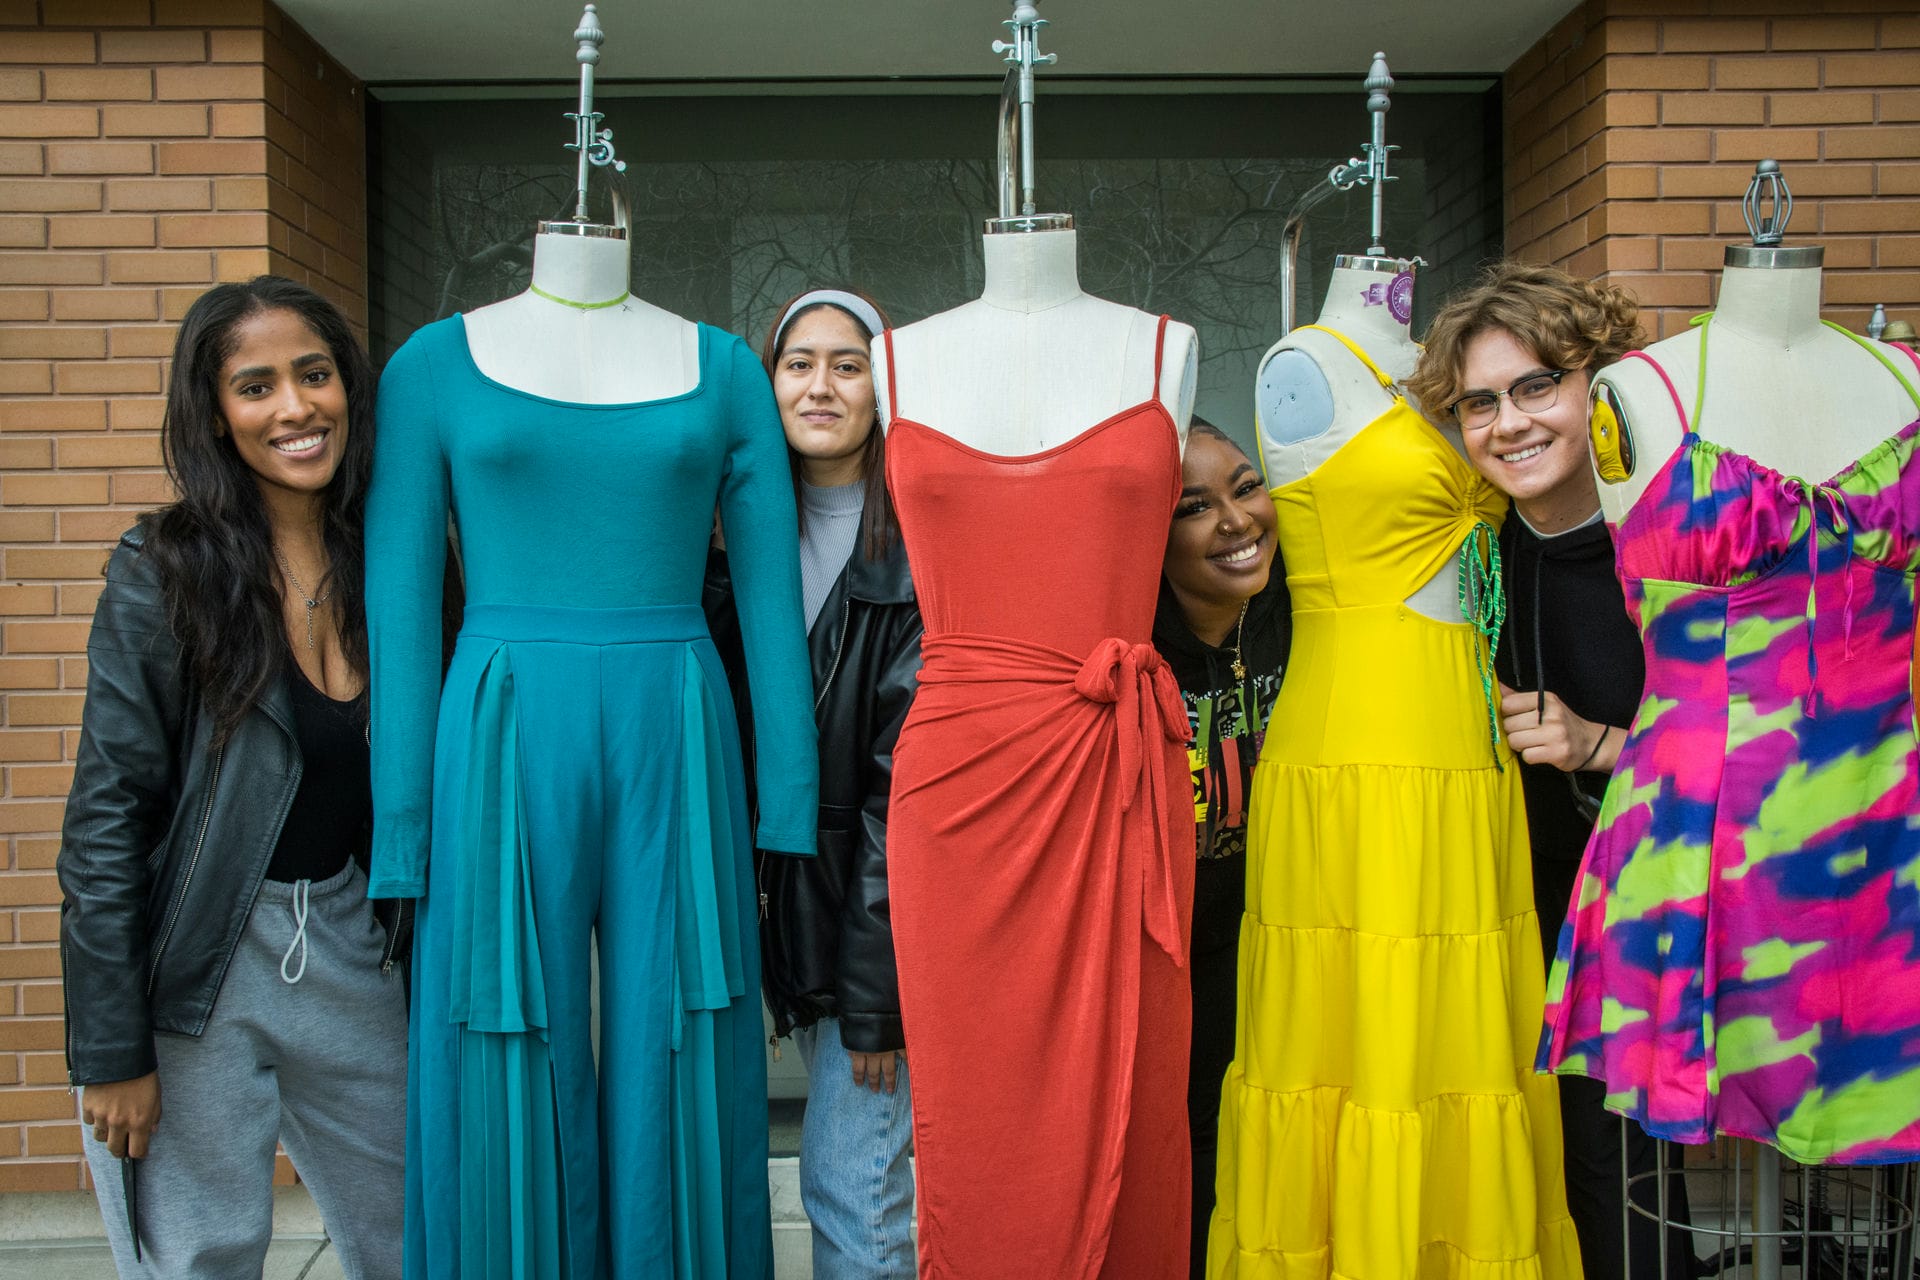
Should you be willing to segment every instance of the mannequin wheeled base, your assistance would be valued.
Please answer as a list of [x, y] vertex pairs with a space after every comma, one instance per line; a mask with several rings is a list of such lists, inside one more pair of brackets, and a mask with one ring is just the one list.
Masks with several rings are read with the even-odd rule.
[[[1630, 1230], [1635, 1215], [1663, 1227], [1690, 1230], [1699, 1259], [1693, 1275], [1742, 1275], [1758, 1280], [1778, 1280], [1790, 1273], [1803, 1280], [1913, 1280], [1920, 1249], [1920, 1165], [1860, 1166], [1803, 1166], [1784, 1159], [1774, 1149], [1743, 1140], [1722, 1139], [1682, 1168], [1671, 1143], [1659, 1143], [1656, 1169], [1633, 1175], [1622, 1162], [1623, 1232]], [[1686, 1177], [1690, 1215], [1675, 1216], [1670, 1178], [1676, 1172]], [[1679, 1280], [1663, 1251], [1658, 1277], [1629, 1274], [1630, 1280]]]

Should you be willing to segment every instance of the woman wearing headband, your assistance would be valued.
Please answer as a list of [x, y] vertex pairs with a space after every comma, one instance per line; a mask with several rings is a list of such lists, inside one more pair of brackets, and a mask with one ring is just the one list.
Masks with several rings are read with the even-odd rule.
[[[803, 293], [781, 310], [764, 350], [789, 449], [799, 517], [802, 588], [815, 692], [821, 778], [817, 858], [761, 854], [763, 985], [778, 1035], [792, 1035], [811, 1078], [800, 1153], [802, 1199], [813, 1226], [814, 1276], [828, 1279], [914, 1275], [909, 1093], [889, 912], [885, 852], [892, 750], [915, 690], [922, 625], [887, 491], [869, 348], [887, 322], [871, 301], [853, 292], [823, 289]], [[710, 559], [706, 598], [716, 644], [733, 672], [745, 743], [752, 744], [746, 682], [738, 677], [739, 638], [723, 548]]]

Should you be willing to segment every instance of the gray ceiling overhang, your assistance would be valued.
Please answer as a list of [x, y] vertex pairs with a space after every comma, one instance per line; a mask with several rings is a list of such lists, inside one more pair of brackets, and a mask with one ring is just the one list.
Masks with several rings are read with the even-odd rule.
[[[1575, 6], [1571, 0], [1056, 0], [1041, 0], [1040, 13], [1052, 22], [1039, 47], [1060, 54], [1060, 63], [1041, 74], [1066, 80], [1211, 77], [1269, 80], [1299, 77], [1363, 77], [1373, 50], [1385, 50], [1396, 75], [1499, 74]], [[1002, 0], [679, 0], [672, 4], [601, 0], [596, 6], [607, 35], [598, 75], [613, 83], [764, 82], [832, 83], [991, 77], [999, 73], [990, 47], [1011, 7]], [[582, 11], [580, 0], [276, 0], [279, 6], [357, 76], [371, 84], [548, 83], [572, 79], [575, 72], [571, 32]]]

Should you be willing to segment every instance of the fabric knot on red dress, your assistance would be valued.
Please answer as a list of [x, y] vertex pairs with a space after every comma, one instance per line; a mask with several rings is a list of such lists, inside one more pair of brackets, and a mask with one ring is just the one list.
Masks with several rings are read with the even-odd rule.
[[[1073, 681], [1076, 692], [1089, 701], [1114, 705], [1123, 808], [1131, 809], [1142, 790], [1157, 811], [1167, 810], [1165, 783], [1152, 750], [1161, 742], [1184, 744], [1189, 740], [1188, 718], [1178, 685], [1166, 661], [1150, 643], [1130, 643], [1111, 637], [1098, 642], [1083, 662]], [[1175, 845], [1165, 824], [1157, 819], [1143, 871], [1145, 930], [1179, 964], [1185, 964], [1185, 930], [1171, 871]]]
[[[1157, 711], [1158, 731], [1167, 740], [1185, 745], [1190, 739], [1187, 713], [1178, 686], [1166, 661], [1150, 643], [1130, 643], [1111, 637], [1100, 641], [1084, 661], [1074, 679], [1075, 690], [1089, 701], [1118, 704], [1122, 725], [1123, 770], [1131, 782], [1137, 775], [1138, 753], [1154, 735], [1155, 726], [1148, 721]], [[1131, 787], [1126, 794], [1129, 806], [1133, 795]]]

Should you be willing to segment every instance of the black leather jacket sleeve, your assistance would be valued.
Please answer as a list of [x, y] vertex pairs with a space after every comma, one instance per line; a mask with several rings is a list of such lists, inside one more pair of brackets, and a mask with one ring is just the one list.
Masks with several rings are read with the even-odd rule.
[[130, 540], [120, 543], [110, 560], [88, 641], [89, 674], [82, 729], [57, 866], [62, 892], [61, 943], [68, 1022], [69, 1072], [75, 1085], [143, 1077], [156, 1068], [146, 984], [149, 954], [149, 857], [168, 833], [179, 788], [179, 752], [190, 701], [155, 567]]
[[895, 607], [884, 635], [885, 659], [877, 664], [868, 719], [872, 734], [860, 830], [843, 906], [835, 981], [842, 1042], [850, 1052], [878, 1053], [905, 1048], [890, 911], [886, 858], [887, 828], [893, 752], [916, 690], [923, 625], [917, 609]]

